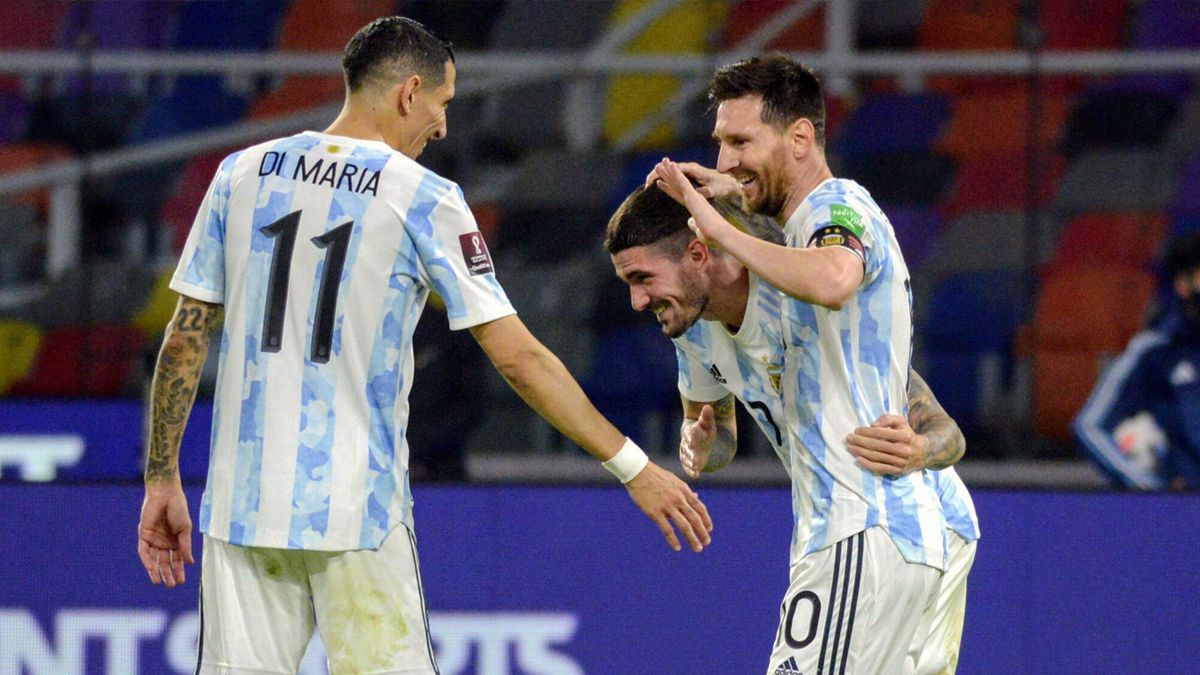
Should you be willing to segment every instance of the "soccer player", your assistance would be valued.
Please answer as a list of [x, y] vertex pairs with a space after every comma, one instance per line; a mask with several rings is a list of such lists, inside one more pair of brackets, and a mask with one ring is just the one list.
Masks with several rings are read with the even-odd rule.
[[[799, 457], [790, 451], [780, 425], [785, 418], [780, 390], [784, 358], [781, 334], [781, 294], [724, 252], [701, 243], [687, 227], [688, 211], [655, 187], [641, 187], [628, 196], [610, 220], [604, 242], [619, 277], [629, 284], [633, 309], [653, 311], [676, 346], [685, 421], [681, 431], [680, 460], [686, 474], [694, 478], [727, 465], [737, 452], [734, 398], [741, 402], [766, 436], [790, 476]], [[910, 649], [919, 674], [953, 672], [956, 666], [965, 609], [966, 578], [974, 558], [979, 530], [972, 499], [952, 467], [961, 457], [966, 446], [959, 428], [940, 406], [925, 382], [914, 372], [910, 372], [908, 418], [888, 414], [848, 435], [845, 446], [863, 466], [881, 475], [901, 476], [929, 468], [946, 514], [950, 553], [934, 606], [927, 609]], [[751, 221], [748, 215], [718, 204], [725, 215], [743, 224]]]
[[387, 16], [364, 27], [350, 41], [342, 58], [347, 90], [343, 111], [323, 133], [306, 132], [251, 147], [225, 158], [200, 209], [171, 285], [182, 297], [164, 339], [152, 387], [149, 451], [137, 551], [152, 581], [171, 587], [184, 582], [184, 563], [191, 563], [191, 523], [177, 468], [181, 434], [189, 415], [210, 333], [224, 321], [209, 473], [199, 518], [205, 545], [201, 574], [200, 673], [294, 673], [316, 624], [320, 628], [334, 673], [436, 673], [415, 550], [405, 431], [413, 369], [411, 335], [430, 291], [442, 297], [451, 329], [469, 329], [498, 370], [534, 409], [613, 471], [676, 551], [680, 546], [672, 522], [697, 552], [710, 541], [711, 522], [702, 503], [684, 482], [652, 463], [596, 411], [559, 361], [526, 331], [495, 278], [491, 258], [458, 186], [414, 162], [427, 143], [447, 135], [445, 110], [454, 95], [456, 72], [451, 48], [412, 20]]
[[[690, 211], [698, 234], [735, 257], [763, 281], [786, 294], [780, 305], [784, 351], [782, 427], [795, 458], [792, 467], [796, 526], [792, 574], [770, 671], [911, 673], [903, 661], [945, 566], [945, 520], [931, 478], [919, 473], [884, 478], [862, 467], [845, 448], [845, 436], [886, 414], [905, 415], [912, 332], [908, 271], [889, 222], [862, 186], [833, 176], [824, 155], [824, 104], [818, 79], [806, 68], [782, 54], [748, 59], [719, 69], [710, 83], [709, 98], [716, 106], [714, 136], [720, 144], [717, 174], [663, 160], [655, 169], [656, 183]], [[735, 228], [711, 207], [706, 197], [740, 195], [749, 211], [772, 216], [783, 226], [787, 246], [765, 242]], [[829, 615], [821, 633], [817, 635], [821, 608]], [[693, 176], [708, 195], [691, 185]]]

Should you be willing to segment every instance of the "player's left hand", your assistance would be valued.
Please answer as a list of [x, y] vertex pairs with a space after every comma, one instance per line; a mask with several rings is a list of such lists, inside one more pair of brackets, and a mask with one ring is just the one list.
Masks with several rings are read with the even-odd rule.
[[191, 546], [192, 525], [184, 492], [178, 484], [147, 484], [138, 531], [138, 554], [153, 584], [163, 583], [170, 589], [185, 582], [184, 563], [194, 564]]
[[896, 476], [902, 476], [925, 467], [928, 451], [928, 440], [923, 436], [915, 433], [905, 417], [896, 415], [883, 415], [869, 427], [860, 427], [846, 438], [847, 449], [853, 454], [860, 465], [878, 474]]
[[653, 462], [649, 462], [642, 471], [625, 485], [632, 499], [649, 518], [654, 521], [673, 550], [680, 551], [681, 545], [672, 525], [685, 537], [693, 550], [698, 553], [711, 543], [712, 520], [698, 495], [685, 483], [673, 474], [658, 466]]

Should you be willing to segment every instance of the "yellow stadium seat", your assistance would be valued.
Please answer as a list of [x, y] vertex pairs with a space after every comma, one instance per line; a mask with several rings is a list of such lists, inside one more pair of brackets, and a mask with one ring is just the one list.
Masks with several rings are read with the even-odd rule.
[[[699, 54], [708, 51], [710, 37], [723, 25], [729, 4], [723, 0], [681, 3], [650, 24], [644, 31], [625, 46], [624, 54]], [[680, 89], [680, 79], [672, 75], [630, 75], [614, 75], [610, 80], [604, 118], [604, 136], [610, 143], [615, 142], [674, 97]], [[652, 4], [652, 0], [621, 0], [614, 9], [611, 24], [621, 25]], [[673, 124], [664, 122], [642, 139], [637, 147], [643, 150], [669, 145], [674, 136]]]
[[42, 332], [36, 325], [24, 321], [0, 320], [0, 395], [5, 394], [13, 383], [23, 380], [32, 372], [41, 342]]
[[162, 332], [172, 317], [180, 295], [168, 287], [175, 268], [167, 268], [159, 275], [145, 305], [133, 316], [132, 323], [148, 337], [155, 336]]

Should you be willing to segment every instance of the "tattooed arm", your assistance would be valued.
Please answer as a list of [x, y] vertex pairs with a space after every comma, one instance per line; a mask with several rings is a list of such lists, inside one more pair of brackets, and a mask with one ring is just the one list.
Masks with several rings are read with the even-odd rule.
[[731, 394], [716, 402], [704, 403], [682, 398], [685, 418], [681, 428], [680, 461], [685, 473], [692, 478], [698, 478], [701, 472], [710, 472], [718, 470], [731, 462], [737, 450], [734, 398]]
[[149, 446], [145, 472], [145, 494], [139, 527], [138, 553], [153, 583], [164, 583], [169, 588], [184, 582], [184, 562], [194, 563], [191, 551], [191, 522], [178, 470], [178, 462], [182, 435], [194, 402], [197, 386], [207, 353], [211, 335], [222, 319], [223, 307], [181, 296], [174, 315], [166, 330], [156, 366], [151, 389]]
[[907, 419], [894, 415], [883, 415], [870, 427], [856, 429], [847, 439], [847, 447], [863, 466], [877, 473], [892, 475], [902, 475], [921, 469], [943, 469], [958, 463], [965, 451], [965, 440], [958, 426], [940, 405], [926, 382], [915, 371], [910, 369], [909, 398], [909, 415]]

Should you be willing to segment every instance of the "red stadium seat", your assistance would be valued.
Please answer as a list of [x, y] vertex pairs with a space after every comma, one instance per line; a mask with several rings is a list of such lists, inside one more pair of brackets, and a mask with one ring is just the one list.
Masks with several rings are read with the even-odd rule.
[[[0, 175], [38, 168], [49, 162], [68, 158], [72, 155], [67, 149], [56, 144], [40, 142], [27, 142], [0, 147]], [[44, 210], [46, 206], [49, 194], [47, 189], [38, 189], [17, 195], [3, 197], [7, 200], [32, 205]]]
[[[945, 217], [952, 218], [963, 213], [985, 211], [1025, 210], [1029, 205], [1029, 197], [1027, 193], [1028, 173], [1028, 160], [1022, 152], [1014, 155], [998, 156], [986, 156], [966, 159], [961, 162], [949, 198], [940, 209]], [[1060, 156], [1047, 157], [1040, 165], [1039, 184], [1034, 194], [1034, 205], [1040, 206], [1049, 202], [1065, 169], [1065, 162]]]
[[1148, 270], [1168, 232], [1168, 220], [1163, 214], [1140, 213], [1086, 213], [1075, 217], [1065, 228], [1053, 258], [1041, 272], [1045, 277], [1065, 270], [1095, 265], [1136, 270]]
[[1033, 396], [1035, 429], [1041, 434], [1062, 441], [1070, 440], [1070, 423], [1086, 401], [1104, 363], [1117, 355], [1142, 325], [1145, 312], [1154, 294], [1154, 278], [1147, 272], [1107, 267], [1090, 266], [1062, 270], [1044, 281], [1037, 300], [1032, 328], [1028, 335], [1033, 355]]
[[[330, 3], [323, 0], [292, 0], [284, 18], [277, 50], [284, 52], [341, 52], [350, 36], [367, 23], [379, 17], [393, 14], [396, 7], [394, 0], [362, 0], [355, 2]], [[345, 87], [340, 75], [297, 75], [287, 77], [277, 89], [264, 95], [251, 105], [248, 117], [254, 119], [283, 115], [341, 99]]]
[[1125, 0], [1106, 0], [1100, 3], [1093, 0], [1040, 0], [1040, 26], [1044, 36], [1043, 49], [1055, 51], [1086, 50], [1114, 50], [1121, 48], [1129, 2]]
[[9, 393], [19, 396], [52, 397], [57, 396], [117, 396], [128, 392], [129, 380], [142, 353], [145, 338], [139, 329], [130, 325], [104, 325], [78, 326], [60, 328], [47, 333], [42, 341], [34, 366], [28, 377], [12, 386]]
[[[64, 0], [4, 0], [0, 5], [0, 43], [4, 50], [40, 50], [53, 49], [65, 18], [71, 7], [71, 2]], [[19, 76], [0, 76], [0, 91], [16, 93], [21, 91], [21, 80]]]
[[[935, 144], [935, 149], [960, 159], [981, 157], [987, 155], [1018, 155], [1023, 153], [1028, 142], [1030, 120], [1029, 93], [1028, 88], [1011, 88], [1002, 90], [958, 95], [952, 99], [951, 121], [942, 137]], [[1070, 102], [1065, 95], [1049, 95], [1041, 97], [1038, 127], [1038, 139], [1044, 149], [1053, 147], [1061, 134], [1070, 109]]]
[[[754, 0], [734, 3], [731, 9], [719, 42], [721, 49], [733, 47], [756, 31], [773, 16], [781, 10], [794, 3], [790, 0]], [[820, 5], [786, 30], [767, 45], [766, 50], [799, 51], [819, 51], [824, 47], [825, 15], [826, 11], [824, 5]]]

